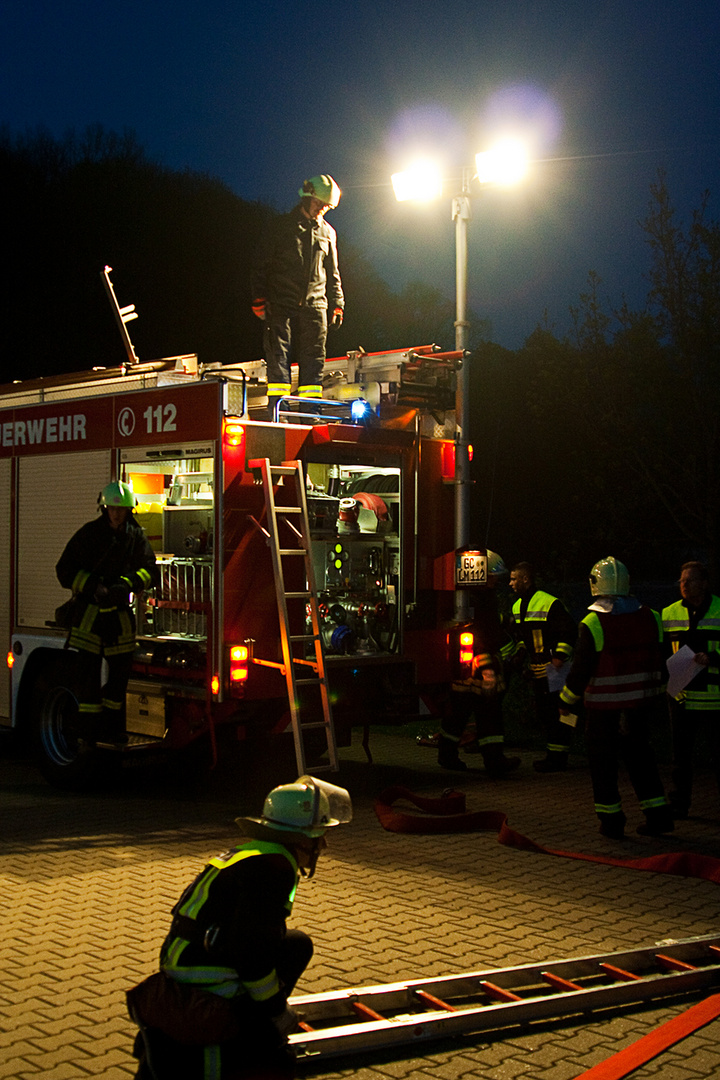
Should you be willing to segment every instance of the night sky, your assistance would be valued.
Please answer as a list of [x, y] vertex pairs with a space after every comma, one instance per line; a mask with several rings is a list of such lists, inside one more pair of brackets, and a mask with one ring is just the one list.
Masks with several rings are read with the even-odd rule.
[[[720, 6], [716, 0], [583, 0], [395, 2], [208, 0], [124, 0], [5, 0], [0, 6], [0, 122], [16, 133], [43, 126], [57, 136], [98, 122], [110, 130], [133, 129], [151, 159], [172, 168], [197, 170], [223, 179], [237, 195], [285, 210], [292, 206], [304, 177], [329, 171], [344, 189], [342, 203], [328, 218], [343, 239], [356, 245], [394, 288], [418, 278], [454, 297], [454, 231], [449, 210], [460, 170], [508, 124], [532, 140], [533, 168], [526, 185], [515, 191], [486, 191], [474, 199], [470, 238], [470, 306], [491, 321], [493, 340], [515, 349], [547, 313], [550, 324], [562, 334], [591, 269], [602, 278], [601, 296], [612, 307], [643, 302], [649, 256], [637, 223], [646, 214], [657, 169], [666, 169], [672, 199], [686, 216], [709, 188], [711, 217], [718, 217], [720, 163], [718, 151]], [[443, 199], [430, 208], [395, 203], [389, 178], [420, 151], [442, 158], [447, 182]], [[389, 349], [418, 343], [388, 342]]]

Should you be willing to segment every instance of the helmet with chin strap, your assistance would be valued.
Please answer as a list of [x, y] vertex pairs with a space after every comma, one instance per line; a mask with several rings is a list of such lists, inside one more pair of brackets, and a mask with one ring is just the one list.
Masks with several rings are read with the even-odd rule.
[[299, 834], [311, 839], [323, 837], [327, 829], [352, 820], [352, 804], [347, 790], [305, 774], [293, 783], [278, 786], [270, 791], [265, 800], [261, 818], [236, 819], [240, 822], [247, 821], [278, 832]]
[[272, 837], [274, 841], [294, 849], [301, 873], [312, 879], [319, 855], [325, 845], [324, 837], [327, 829], [350, 821], [352, 817], [352, 804], [348, 790], [304, 774], [296, 782], [279, 786], [271, 790], [265, 799], [262, 816], [258, 818], [237, 818], [236, 822], [244, 834], [263, 839]]
[[300, 198], [316, 198], [331, 209], [337, 208], [341, 195], [341, 189], [330, 175], [322, 174], [310, 178], [304, 181], [299, 191]]

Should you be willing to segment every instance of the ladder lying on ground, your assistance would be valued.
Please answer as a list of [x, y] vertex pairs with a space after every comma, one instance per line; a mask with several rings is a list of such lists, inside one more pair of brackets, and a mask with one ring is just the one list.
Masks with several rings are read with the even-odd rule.
[[[267, 529], [252, 517], [251, 521], [267, 539], [271, 552], [279, 618], [283, 664], [252, 657], [253, 662], [282, 669], [285, 675], [294, 741], [298, 775], [304, 774], [308, 767], [306, 737], [308, 732], [323, 730], [326, 743], [317, 758], [327, 751], [328, 763], [312, 763], [312, 772], [339, 770], [338, 755], [328, 689], [311, 547], [304, 474], [300, 460], [273, 466], [268, 458], [250, 460], [249, 466], [261, 480], [264, 489]], [[285, 566], [301, 558], [303, 562], [302, 584], [299, 589], [286, 589]], [[311, 632], [307, 632], [306, 619], [309, 614]], [[314, 659], [306, 659], [306, 651], [312, 652]], [[283, 495], [276, 500], [275, 486]], [[297, 673], [298, 667], [303, 673], [300, 678]], [[288, 602], [293, 608], [292, 619]]]
[[299, 1062], [316, 1063], [330, 1057], [450, 1037], [459, 1034], [495, 1030], [531, 1022], [697, 991], [720, 982], [720, 935], [658, 943], [648, 948], [508, 968], [483, 970], [465, 974], [292, 997], [289, 1004], [302, 1016], [302, 1032], [289, 1036]]

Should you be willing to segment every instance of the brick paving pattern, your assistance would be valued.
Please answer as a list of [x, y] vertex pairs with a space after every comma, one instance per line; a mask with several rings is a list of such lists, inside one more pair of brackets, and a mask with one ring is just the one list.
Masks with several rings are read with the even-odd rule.
[[[371, 766], [359, 744], [342, 750], [338, 782], [350, 788], [355, 805], [355, 822], [334, 832], [315, 879], [300, 886], [291, 924], [311, 932], [317, 953], [297, 990], [299, 994], [648, 946], [660, 940], [717, 933], [720, 895], [712, 883], [542, 855], [502, 847], [493, 834], [399, 835], [382, 830], [373, 811], [373, 798], [386, 786], [397, 783], [434, 797], [451, 785], [467, 794], [468, 810], [503, 810], [513, 828], [546, 846], [629, 858], [684, 849], [720, 857], [720, 805], [710, 777], [701, 771], [692, 815], [670, 838], [639, 838], [633, 831], [642, 818], [630, 788], [622, 789], [630, 836], [622, 845], [598, 835], [585, 760], [577, 755], [566, 774], [539, 776], [530, 767], [535, 754], [524, 750], [522, 768], [503, 781], [490, 781], [481, 770], [454, 775], [437, 769], [434, 751], [419, 746], [408, 732], [373, 731]], [[129, 765], [105, 790], [81, 795], [47, 787], [23, 752], [0, 747], [0, 861], [3, 932], [0, 947], [0, 1078], [64, 1080], [95, 1076], [114, 1080], [134, 1076], [133, 1027], [125, 1012], [123, 991], [154, 970], [172, 903], [208, 857], [235, 841], [234, 816], [258, 812], [267, 788], [295, 778], [291, 758], [273, 753], [265, 765], [234, 750], [206, 785], [182, 798], [161, 766]], [[633, 1042], [698, 999], [660, 1003], [474, 1037], [326, 1063], [316, 1075], [377, 1080], [478, 1077], [569, 1080]], [[633, 1079], [689, 1080], [720, 1075], [720, 1023], [714, 1022], [633, 1074]]]

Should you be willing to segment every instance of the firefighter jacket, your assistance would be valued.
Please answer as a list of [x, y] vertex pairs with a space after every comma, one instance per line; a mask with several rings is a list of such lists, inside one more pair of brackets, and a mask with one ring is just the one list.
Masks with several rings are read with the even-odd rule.
[[304, 307], [344, 309], [344, 297], [338, 264], [336, 231], [323, 219], [309, 220], [299, 206], [275, 221], [264, 241], [252, 283], [253, 300], [264, 300], [270, 309], [279, 308], [289, 311]]
[[268, 1015], [275, 1015], [284, 1008], [285, 1000], [276, 970], [276, 957], [286, 932], [286, 920], [291, 912], [298, 881], [298, 866], [290, 850], [279, 843], [251, 839], [212, 859], [185, 891], [173, 909], [173, 924], [161, 950], [160, 967], [172, 978], [226, 998], [235, 998], [245, 995]]
[[694, 711], [709, 711], [720, 710], [720, 598], [714, 595], [708, 595], [707, 600], [697, 609], [689, 608], [683, 599], [663, 609], [662, 620], [666, 640], [674, 653], [684, 645], [688, 645], [695, 653], [706, 652], [710, 663], [700, 671], [678, 697], [686, 709]]
[[610, 608], [602, 611], [603, 604], [594, 604], [589, 613], [580, 623], [578, 641], [572, 666], [560, 696], [561, 705], [575, 713], [583, 697], [586, 710], [627, 710], [641, 706], [648, 699], [663, 694], [663, 632], [659, 614], [633, 598], [617, 597]]
[[[131, 515], [119, 530], [112, 530], [107, 515], [103, 514], [80, 528], [68, 542], [56, 566], [57, 577], [61, 585], [72, 590], [75, 601], [71, 623], [70, 644], [94, 652], [99, 652], [102, 642], [122, 640], [119, 651], [132, 651], [134, 643], [128, 607], [129, 593], [138, 593], [156, 584], [158, 577], [155, 555], [142, 529]], [[100, 603], [95, 601], [95, 593], [102, 584], [109, 593]]]
[[[473, 620], [465, 625], [456, 627], [451, 635], [454, 673], [451, 689], [456, 692], [484, 694], [491, 693], [500, 693], [505, 690], [504, 671], [504, 662], [512, 656], [514, 644], [511, 634], [503, 625], [497, 606], [497, 601], [494, 591], [488, 590], [477, 595]], [[462, 634], [472, 634], [472, 642], [462, 647]]]
[[515, 636], [518, 651], [525, 651], [533, 678], [546, 679], [548, 665], [552, 659], [558, 658], [565, 662], [572, 657], [574, 642], [577, 636], [577, 629], [574, 621], [562, 602], [557, 598], [541, 590], [536, 590], [531, 594], [517, 598], [512, 608]]

